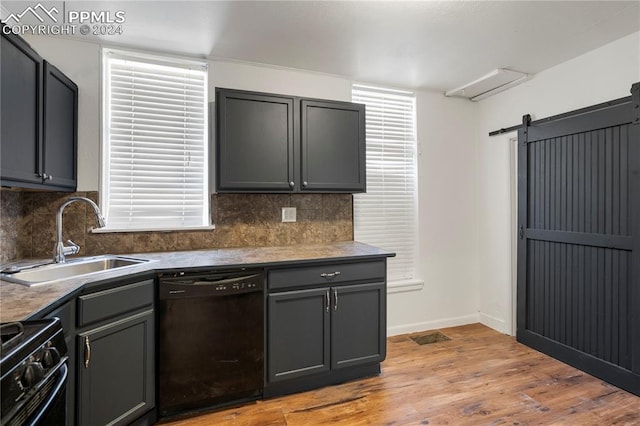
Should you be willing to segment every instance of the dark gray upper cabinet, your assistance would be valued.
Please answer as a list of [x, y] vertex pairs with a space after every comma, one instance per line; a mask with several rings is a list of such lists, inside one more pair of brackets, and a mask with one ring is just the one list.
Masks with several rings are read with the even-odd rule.
[[365, 105], [340, 102], [301, 100], [301, 159], [302, 191], [330, 191], [365, 192], [366, 163], [365, 132]]
[[45, 178], [44, 183], [55, 187], [75, 190], [77, 182], [77, 147], [78, 101], [78, 89], [77, 85], [51, 64], [44, 60], [44, 103], [43, 118], [44, 122], [42, 167]]
[[365, 105], [344, 102], [304, 99], [289, 96], [216, 88], [216, 187], [218, 192], [365, 192]]
[[216, 90], [217, 118], [217, 160], [217, 191], [290, 191], [294, 184], [294, 99], [290, 97], [242, 92], [230, 90]]
[[16, 35], [3, 33], [1, 53], [1, 131], [0, 148], [2, 152], [0, 178], [2, 186], [7, 186], [65, 191], [76, 191], [77, 136], [77, 109], [78, 89], [76, 85], [59, 71], [45, 61], [22, 39]]
[[0, 74], [1, 78], [1, 119], [0, 143], [1, 155], [1, 175], [2, 185], [21, 186], [42, 184], [41, 164], [42, 120], [42, 75], [43, 60], [23, 39], [11, 34], [2, 34]]

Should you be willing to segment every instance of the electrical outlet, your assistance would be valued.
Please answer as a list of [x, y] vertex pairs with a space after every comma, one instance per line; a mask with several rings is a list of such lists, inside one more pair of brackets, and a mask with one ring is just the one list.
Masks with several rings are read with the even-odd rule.
[[282, 207], [282, 222], [296, 222], [296, 208], [294, 207]]

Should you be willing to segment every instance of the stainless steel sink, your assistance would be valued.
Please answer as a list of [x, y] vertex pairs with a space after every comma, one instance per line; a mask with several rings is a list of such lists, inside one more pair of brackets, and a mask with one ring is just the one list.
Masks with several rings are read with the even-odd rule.
[[94, 257], [82, 258], [69, 260], [65, 263], [52, 263], [39, 266], [27, 266], [22, 271], [18, 265], [19, 272], [6, 272], [0, 273], [2, 280], [29, 286], [44, 284], [67, 278], [73, 278], [110, 270], [135, 266], [144, 263], [148, 262], [148, 260], [112, 255], [106, 255]]

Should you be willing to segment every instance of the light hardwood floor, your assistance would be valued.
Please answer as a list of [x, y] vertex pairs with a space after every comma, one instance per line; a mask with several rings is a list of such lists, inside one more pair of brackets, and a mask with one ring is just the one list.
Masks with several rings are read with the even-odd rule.
[[410, 334], [388, 338], [388, 354], [380, 376], [284, 397], [275, 398], [165, 424], [177, 426], [230, 425], [526, 425], [640, 425], [640, 398], [624, 391], [518, 343], [515, 339], [478, 324], [439, 330], [452, 340], [420, 346], [409, 339]]

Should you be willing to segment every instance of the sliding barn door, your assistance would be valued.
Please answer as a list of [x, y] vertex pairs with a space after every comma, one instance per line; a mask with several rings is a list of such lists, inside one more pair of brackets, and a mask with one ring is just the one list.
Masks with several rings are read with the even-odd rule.
[[519, 231], [518, 254], [517, 337], [519, 341], [640, 396], [640, 114], [637, 83], [633, 88], [631, 97], [554, 118], [531, 123], [526, 115], [518, 135], [518, 221]]

